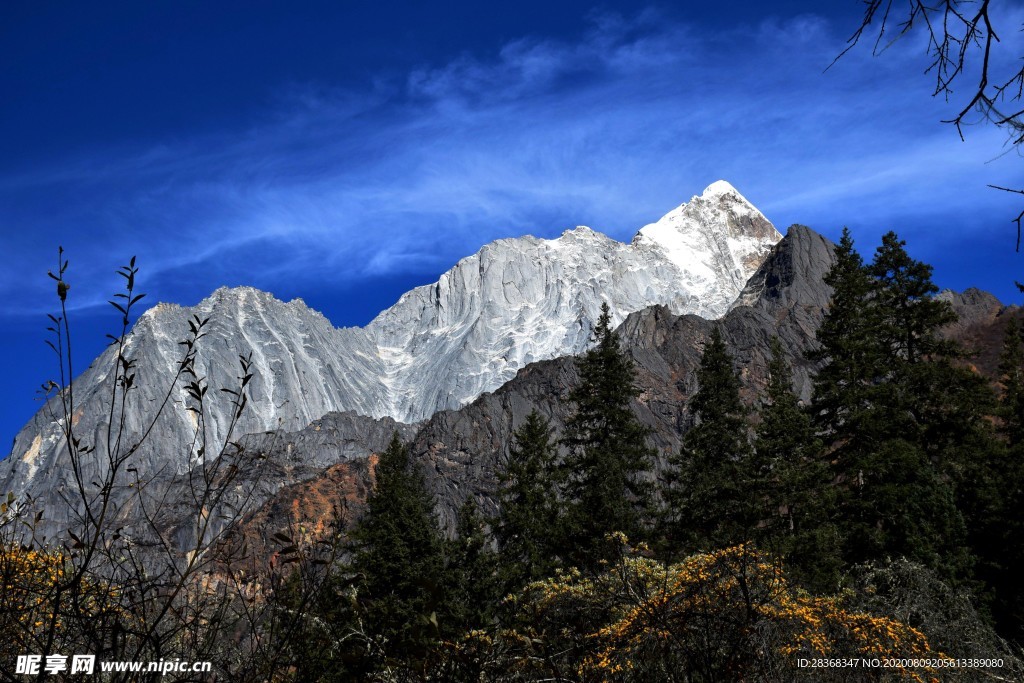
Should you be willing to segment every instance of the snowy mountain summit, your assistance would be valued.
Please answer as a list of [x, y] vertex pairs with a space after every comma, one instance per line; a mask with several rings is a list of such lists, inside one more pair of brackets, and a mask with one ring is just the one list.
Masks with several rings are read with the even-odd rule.
[[[706, 188], [703, 193], [665, 215], [662, 219], [641, 229], [633, 240], [634, 244], [657, 244], [680, 269], [687, 288], [715, 290], [719, 280], [731, 278], [732, 283], [742, 289], [747, 279], [765, 258], [768, 249], [780, 240], [781, 236], [760, 212], [726, 181], [719, 180]], [[709, 317], [720, 317], [726, 311], [715, 309]], [[721, 290], [731, 303], [734, 294]]]
[[609, 303], [616, 324], [633, 312], [655, 304], [667, 305], [675, 314], [694, 313], [706, 318], [721, 317], [781, 236], [768, 220], [727, 182], [718, 181], [656, 222], [642, 228], [628, 245], [585, 227], [578, 227], [551, 241], [529, 237], [499, 240], [461, 261], [434, 284], [411, 290], [365, 328], [389, 360], [390, 415], [397, 419], [420, 420], [441, 409], [458, 407], [514, 378], [516, 371], [532, 361], [579, 353], [587, 346], [603, 302]]
[[[252, 288], [220, 289], [193, 308], [161, 304], [143, 314], [129, 338], [130, 352], [145, 371], [135, 404], [140, 413], [125, 415], [129, 429], [149, 424], [143, 412], [167, 389], [159, 383], [174, 375], [182, 338], [194, 313], [212, 320], [197, 363], [213, 387], [232, 386], [239, 353], [254, 352], [249, 407], [239, 427], [241, 433], [300, 428], [333, 410], [414, 423], [444, 409], [457, 408], [504, 384], [529, 362], [578, 353], [587, 347], [602, 304], [608, 302], [616, 324], [632, 312], [660, 303], [677, 314], [694, 313], [706, 318], [721, 318], [781, 236], [768, 220], [727, 182], [719, 181], [657, 221], [642, 228], [628, 245], [582, 226], [567, 231], [555, 239], [521, 238], [497, 240], [458, 262], [434, 284], [412, 289], [364, 328], [337, 328], [299, 300], [285, 303]], [[0, 464], [0, 486], [17, 493], [31, 486], [59, 486], [59, 425], [53, 421], [53, 406], [46, 406], [18, 433], [10, 459]], [[104, 437], [105, 399], [110, 396], [109, 349], [75, 383], [77, 432], [99, 446]], [[177, 453], [162, 444], [190, 444], [194, 423], [177, 395], [155, 428], [151, 451], [137, 455], [142, 464], [187, 469], [192, 461], [188, 453]], [[211, 406], [206, 423], [214, 443], [224, 437], [230, 406]]]

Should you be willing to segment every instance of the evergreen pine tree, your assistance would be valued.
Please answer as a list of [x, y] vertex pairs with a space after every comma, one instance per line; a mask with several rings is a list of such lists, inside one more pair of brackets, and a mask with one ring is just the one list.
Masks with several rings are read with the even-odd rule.
[[939, 331], [943, 326], [957, 319], [949, 303], [933, 298], [938, 289], [931, 279], [933, 267], [911, 258], [905, 249], [905, 241], [899, 239], [895, 233], [890, 231], [884, 235], [867, 272], [873, 278], [874, 308], [880, 313], [876, 339], [887, 350], [889, 355], [914, 365], [929, 357], [952, 357], [960, 354], [954, 343], [941, 337]]
[[368, 628], [385, 650], [387, 657], [414, 665], [425, 661], [439, 634], [439, 624], [451, 629], [456, 626], [445, 621], [446, 602], [444, 581], [445, 563], [444, 542], [433, 512], [434, 500], [427, 490], [422, 473], [410, 457], [408, 449], [395, 432], [387, 449], [380, 457], [375, 470], [375, 486], [367, 500], [367, 510], [353, 532], [354, 550], [351, 569], [364, 577], [359, 592]]
[[[942, 334], [943, 327], [957, 320], [949, 302], [935, 298], [938, 288], [931, 280], [932, 267], [911, 258], [895, 232], [885, 234], [867, 271], [873, 280], [874, 307], [877, 311], [878, 328], [876, 335], [888, 371], [874, 396], [877, 432], [887, 440], [883, 448], [893, 448], [907, 458], [899, 466], [881, 462], [876, 475], [888, 484], [905, 476], [903, 488], [896, 491], [890, 511], [911, 508], [900, 521], [899, 513], [891, 513], [892, 521], [881, 525], [889, 534], [885, 550], [925, 562], [953, 580], [967, 580], [974, 560], [967, 548], [963, 502], [977, 482], [963, 476], [992, 455], [991, 430], [985, 416], [992, 404], [991, 393], [984, 379], [956, 362], [967, 355], [959, 345]], [[892, 475], [880, 473], [888, 465]], [[920, 505], [920, 514], [911, 509]]]
[[497, 571], [498, 567], [495, 555], [488, 546], [484, 518], [480, 515], [475, 499], [469, 495], [459, 509], [456, 538], [448, 542], [446, 582], [449, 588], [447, 617], [452, 620], [456, 634], [486, 627], [491, 621], [500, 597]]
[[529, 582], [549, 576], [555, 568], [559, 555], [564, 554], [564, 548], [559, 547], [558, 529], [560, 524], [558, 494], [561, 476], [557, 463], [557, 451], [549, 423], [534, 409], [528, 416], [525, 422], [515, 433], [507, 464], [499, 476], [498, 502], [500, 511], [493, 523], [494, 533], [499, 547], [501, 584], [504, 592], [511, 593]]
[[993, 588], [995, 593], [991, 608], [998, 628], [1003, 635], [1020, 643], [1024, 642], [1024, 587], [1020, 580], [1020, 569], [1024, 564], [1024, 517], [1020, 514], [1024, 506], [1024, 351], [1019, 323], [1011, 318], [1005, 332], [999, 366], [1000, 394], [996, 413], [1001, 421], [999, 429], [1003, 437], [986, 466], [977, 465], [965, 472], [965, 478], [975, 485], [969, 490], [975, 494], [967, 513], [972, 542], [979, 559], [978, 575]]
[[754, 540], [763, 548], [784, 557], [791, 572], [809, 586], [824, 591], [835, 587], [839, 565], [837, 531], [832, 521], [834, 497], [828, 465], [821, 457], [822, 444], [816, 436], [810, 417], [800, 406], [797, 396], [793, 393], [791, 368], [785, 359], [781, 343], [776, 336], [771, 343], [772, 356], [768, 368], [767, 396], [760, 412], [760, 422], [756, 429], [753, 455], [746, 460], [743, 469], [744, 495], [752, 510], [749, 514]]
[[972, 431], [972, 400], [978, 400], [977, 383], [950, 362], [960, 352], [939, 336], [940, 328], [953, 319], [948, 304], [932, 298], [936, 288], [930, 279], [931, 268], [910, 258], [893, 232], [886, 235], [871, 264], [865, 267], [854, 249], [848, 230], [844, 230], [833, 268], [825, 279], [834, 289], [832, 304], [817, 335], [821, 347], [810, 356], [826, 362], [815, 380], [813, 408], [839, 483], [839, 516], [845, 556], [851, 563], [901, 554], [941, 571], [948, 578], [965, 577], [971, 560], [964, 549], [964, 522], [957, 508], [950, 473], [941, 469], [941, 459], [955, 452]]
[[[928, 456], [937, 458], [945, 447], [942, 431], [948, 431], [948, 416], [939, 415], [956, 405], [956, 397], [948, 392], [948, 388], [958, 389], [967, 379], [949, 361], [964, 356], [963, 352], [956, 343], [940, 336], [940, 328], [957, 319], [949, 303], [933, 298], [938, 289], [931, 279], [932, 267], [910, 258], [905, 249], [905, 243], [890, 231], [884, 236], [872, 262], [866, 269], [873, 281], [872, 307], [877, 313], [874, 338], [884, 359], [886, 371], [873, 398], [876, 427], [884, 430], [879, 438], [901, 438], [924, 448]], [[954, 440], [960, 436], [951, 433]]]
[[681, 451], [670, 459], [669, 485], [664, 494], [668, 507], [665, 533], [669, 554], [715, 549], [730, 544], [746, 541], [753, 526], [747, 501], [748, 492], [743, 490], [740, 480], [741, 463], [750, 455], [746, 417], [747, 411], [739, 396], [740, 381], [719, 329], [714, 327], [704, 350], [697, 376], [699, 387], [689, 405], [697, 423], [684, 436]]
[[1001, 430], [1012, 447], [1024, 443], [1024, 347], [1022, 343], [1020, 327], [1016, 319], [1010, 319], [1005, 330], [1003, 348], [998, 369], [1002, 393], [999, 404], [999, 415], [1003, 422]]
[[879, 380], [886, 372], [885, 361], [877, 337], [878, 323], [873, 298], [873, 283], [854, 244], [850, 231], [844, 227], [841, 239], [835, 250], [835, 262], [823, 281], [833, 289], [830, 307], [817, 333], [818, 347], [807, 354], [811, 360], [826, 361], [815, 377], [813, 402], [816, 425], [820, 433], [826, 434], [835, 451], [841, 451], [846, 443], [855, 442], [864, 445], [877, 440], [869, 426], [870, 409]]
[[575, 406], [575, 411], [568, 421], [563, 442], [568, 450], [564, 463], [566, 475], [563, 481], [562, 497], [566, 506], [564, 547], [570, 550], [578, 564], [591, 569], [614, 550], [604, 539], [608, 533], [619, 531], [636, 541], [647, 534], [650, 518], [650, 488], [638, 475], [651, 469], [655, 452], [647, 443], [648, 429], [639, 423], [629, 404], [640, 393], [634, 383], [635, 370], [632, 362], [620, 347], [618, 336], [612, 329], [608, 305], [604, 304], [594, 333], [595, 345], [576, 361], [580, 382], [570, 393], [570, 400]]

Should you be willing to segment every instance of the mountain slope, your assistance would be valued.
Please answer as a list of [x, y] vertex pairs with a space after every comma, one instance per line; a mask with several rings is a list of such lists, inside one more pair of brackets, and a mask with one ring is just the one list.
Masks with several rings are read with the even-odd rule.
[[[694, 315], [675, 315], [664, 306], [654, 306], [630, 315], [617, 329], [624, 348], [636, 364], [640, 396], [631, 406], [640, 420], [652, 429], [651, 442], [663, 459], [680, 448], [682, 436], [693, 425], [688, 405], [697, 388], [696, 376], [703, 348], [714, 325], [718, 325], [741, 373], [742, 396], [749, 405], [758, 402], [766, 386], [771, 337], [778, 336], [793, 370], [795, 390], [806, 400], [810, 397], [814, 367], [805, 357], [829, 304], [831, 289], [821, 281], [834, 260], [834, 244], [808, 228], [794, 224], [748, 282], [733, 308], [716, 323]], [[420, 462], [436, 501], [439, 517], [449, 530], [454, 530], [457, 511], [467, 496], [473, 496], [491, 513], [499, 468], [508, 456], [513, 434], [536, 408], [560, 434], [571, 409], [566, 397], [578, 381], [573, 357], [565, 357], [530, 364], [494, 393], [487, 393], [461, 409], [438, 412], [422, 425], [412, 442], [412, 454]], [[347, 501], [349, 513], [360, 508], [362, 492], [369, 490], [372, 472], [353, 463], [345, 463], [277, 493], [263, 509], [294, 509], [298, 504], [306, 507], [302, 521], [310, 526], [329, 524], [329, 512], [339, 496]], [[940, 297], [951, 301], [961, 321], [946, 328], [947, 335], [985, 352], [1011, 317], [1019, 317], [1018, 307], [1005, 307], [989, 294], [969, 289], [962, 294], [945, 291]], [[280, 530], [281, 519], [261, 511], [239, 526], [239, 534], [254, 538]], [[325, 486], [325, 482], [342, 481], [351, 482], [342, 488]], [[263, 438], [269, 445], [274, 439], [269, 434]]]
[[[553, 241], [529, 237], [496, 241], [460, 262], [432, 285], [413, 289], [364, 328], [338, 329], [299, 300], [286, 303], [251, 288], [221, 289], [193, 308], [161, 304], [143, 314], [129, 338], [129, 354], [139, 366], [134, 397], [124, 415], [129, 441], [148, 430], [154, 409], [167, 394], [171, 401], [132, 463], [144, 477], [153, 471], [183, 473], [195, 465], [198, 454], [191, 445], [197, 422], [187, 410], [183, 388], [169, 385], [182, 355], [179, 345], [192, 315], [211, 319], [197, 362], [197, 371], [215, 390], [236, 385], [239, 353], [253, 352], [254, 378], [249, 386], [250, 405], [231, 437], [275, 429], [295, 430], [332, 411], [410, 422], [426, 419], [441, 409], [456, 408], [505, 383], [529, 362], [576, 353], [585, 347], [602, 303], [608, 301], [620, 322], [624, 315], [658, 303], [674, 312], [720, 317], [780, 236], [773, 226], [731, 186], [721, 181], [658, 221], [641, 229], [631, 244], [623, 244], [586, 228], [572, 229]], [[69, 487], [55, 405], [51, 400], [17, 435], [10, 458], [0, 464], [0, 491], [26, 492], [59, 491]], [[112, 351], [108, 350], [75, 382], [77, 435], [102, 453], [105, 445]], [[229, 437], [230, 404], [214, 400], [205, 415], [211, 453]], [[86, 482], [103, 475], [103, 458], [91, 462]]]
[[513, 378], [517, 370], [530, 362], [574, 354], [585, 348], [603, 302], [609, 303], [617, 325], [629, 313], [660, 303], [676, 314], [691, 313], [710, 319], [721, 317], [780, 236], [773, 226], [728, 183], [720, 181], [658, 221], [642, 228], [628, 245], [581, 226], [552, 241], [529, 237], [495, 241], [459, 263], [435, 284], [413, 289], [365, 328], [391, 362], [387, 375], [391, 399], [390, 415], [409, 421], [424, 419], [440, 409], [456, 408]]
[[[718, 324], [742, 372], [745, 399], [753, 402], [765, 383], [771, 336], [780, 336], [793, 367], [797, 390], [809, 396], [811, 365], [803, 358], [828, 305], [830, 290], [820, 281], [832, 263], [834, 244], [807, 228], [794, 225], [749, 281], [744, 291], [745, 303], [736, 306], [717, 323], [695, 315], [675, 315], [665, 306], [654, 306], [629, 315], [617, 329], [624, 347], [637, 365], [637, 382], [643, 391], [632, 407], [641, 421], [653, 430], [651, 440], [663, 459], [680, 447], [682, 434], [692, 425], [687, 404], [697, 388], [696, 375], [702, 350], [713, 325]], [[578, 379], [572, 356], [529, 364], [504, 386], [457, 410], [440, 411], [424, 423], [412, 441], [412, 453], [422, 464], [427, 480], [438, 501], [438, 514], [449, 529], [454, 528], [456, 512], [467, 495], [477, 496], [485, 507], [490, 505], [499, 465], [508, 456], [512, 435], [534, 408], [550, 420], [555, 431], [560, 433], [571, 408], [566, 398]], [[357, 481], [359, 490], [368, 490], [370, 473], [352, 463], [346, 463], [278, 492], [261, 511], [240, 526], [239, 533], [250, 538], [270, 535], [283, 522], [264, 510], [305, 508], [307, 525], [330, 526], [326, 518], [340, 496], [358, 508], [357, 490], [332, 490], [323, 483], [338, 480], [341, 472]], [[275, 435], [264, 435], [262, 447], [274, 452]]]

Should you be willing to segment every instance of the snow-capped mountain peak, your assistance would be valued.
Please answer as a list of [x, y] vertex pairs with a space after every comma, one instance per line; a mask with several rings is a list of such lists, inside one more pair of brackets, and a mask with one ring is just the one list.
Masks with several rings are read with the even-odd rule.
[[[237, 374], [238, 354], [252, 351], [254, 379], [248, 386], [250, 403], [239, 429], [246, 432], [300, 428], [330, 411], [351, 411], [370, 417], [391, 417], [404, 422], [420, 421], [443, 409], [457, 408], [513, 379], [518, 370], [531, 362], [578, 353], [587, 347], [603, 302], [610, 304], [615, 325], [631, 313], [659, 303], [677, 314], [694, 313], [710, 319], [722, 316], [781, 236], [764, 216], [726, 182], [720, 181], [638, 232], [631, 243], [622, 243], [587, 227], [579, 226], [552, 240], [529, 237], [499, 240], [462, 259], [433, 284], [410, 290], [364, 328], [337, 328], [298, 300], [286, 304], [253, 288], [220, 289], [193, 308], [164, 305], [142, 316], [131, 337], [133, 352], [154, 379], [175, 371], [180, 353], [178, 342], [192, 315], [211, 318], [196, 370], [214, 386], [230, 387]], [[16, 486], [11, 467], [27, 458], [37, 464], [29, 473], [49, 471], [55, 486], [59, 429], [44, 408], [18, 435], [6, 470], [0, 468], [0, 485]], [[103, 402], [109, 391], [104, 358], [76, 380], [76, 397], [82, 397], [81, 432], [94, 434], [97, 447], [105, 436]], [[175, 396], [174, 408], [161, 418], [159, 442], [188, 444], [194, 428], [183, 397]], [[213, 439], [224, 438], [231, 408], [212, 405], [205, 421]], [[176, 464], [165, 462], [171, 456], [156, 449], [138, 457], [156, 468], [162, 462], [178, 470], [189, 462], [187, 453], [175, 453]], [[143, 407], [156, 400], [161, 388], [155, 385], [139, 389]], [[127, 416], [129, 426], [145, 424], [144, 414]]]
[[767, 219], [728, 182], [719, 180], [707, 187], [702, 194], [672, 210], [656, 222], [642, 227], [634, 238], [633, 245], [657, 250], [683, 271], [685, 284], [692, 289], [713, 288], [713, 283], [724, 278], [739, 291], [770, 249], [782, 236]]
[[732, 194], [745, 201], [747, 200], [737, 191], [735, 187], [725, 180], [718, 180], [706, 187], [699, 197], [706, 199], [721, 195]]
[[393, 418], [419, 420], [439, 409], [459, 407], [485, 391], [496, 389], [529, 362], [577, 353], [585, 349], [602, 303], [608, 302], [618, 322], [631, 312], [659, 303], [678, 314], [695, 313], [712, 319], [723, 316], [750, 276], [782, 237], [761, 213], [724, 180], [640, 230], [631, 243], [624, 244], [586, 226], [576, 226], [552, 241], [527, 237], [494, 242], [461, 261], [435, 284], [412, 290], [366, 328], [381, 348], [414, 350], [399, 358], [403, 367], [390, 373]]

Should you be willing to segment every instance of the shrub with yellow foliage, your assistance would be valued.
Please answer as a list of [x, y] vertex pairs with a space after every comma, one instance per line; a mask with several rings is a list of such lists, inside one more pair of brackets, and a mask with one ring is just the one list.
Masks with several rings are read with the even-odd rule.
[[742, 545], [694, 556], [672, 565], [651, 559], [644, 549], [628, 550], [596, 576], [586, 577], [574, 569], [530, 585], [524, 594], [509, 599], [516, 615], [515, 626], [500, 633], [494, 646], [504, 652], [492, 668], [498, 680], [657, 681], [813, 681], [890, 680], [922, 681], [970, 679], [981, 671], [952, 668], [947, 656], [931, 647], [924, 633], [895, 619], [846, 609], [844, 597], [815, 598], [791, 586], [779, 564], [751, 546]]
[[[12, 662], [17, 655], [59, 652], [70, 652], [76, 646], [87, 648], [96, 644], [96, 640], [122, 622], [124, 614], [118, 605], [118, 592], [105, 583], [94, 580], [77, 572], [67, 551], [60, 549], [40, 549], [4, 544], [0, 549], [0, 630], [0, 661]], [[81, 651], [94, 652], [93, 648]]]
[[65, 558], [60, 554], [43, 552], [38, 550], [13, 547], [0, 550], [0, 599], [6, 608], [3, 617], [4, 635], [9, 636], [14, 623], [23, 632], [37, 637], [56, 620], [55, 626], [59, 628], [63, 625], [59, 615], [54, 614], [53, 593], [55, 588], [67, 580]]

